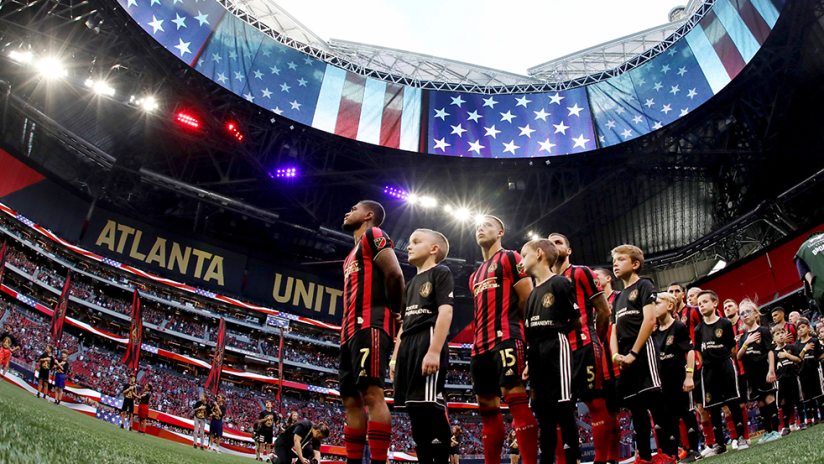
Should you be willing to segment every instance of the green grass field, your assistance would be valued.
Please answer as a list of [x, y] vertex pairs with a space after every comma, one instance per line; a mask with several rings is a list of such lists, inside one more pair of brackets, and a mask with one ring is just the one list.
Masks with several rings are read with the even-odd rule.
[[251, 459], [223, 454], [219, 455], [156, 437], [129, 432], [109, 423], [63, 407], [48, 403], [5, 381], [0, 381], [0, 463], [37, 463], [52, 464], [91, 463], [150, 463], [154, 464], [225, 463], [254, 463]]
[[[108, 423], [36, 398], [24, 390], [0, 380], [0, 463], [46, 463], [50, 464], [91, 463], [150, 463], [154, 464], [223, 463], [251, 463], [250, 459], [196, 450], [188, 446], [155, 437], [128, 432]], [[796, 432], [778, 441], [764, 445], [752, 445], [749, 450], [739, 452], [733, 451], [721, 456], [705, 459], [709, 464], [791, 464], [824, 463], [824, 424], [805, 431]]]

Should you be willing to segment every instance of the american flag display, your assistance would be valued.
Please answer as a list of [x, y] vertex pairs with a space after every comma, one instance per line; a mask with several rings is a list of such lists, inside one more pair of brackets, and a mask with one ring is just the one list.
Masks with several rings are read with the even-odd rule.
[[222, 6], [213, 0], [118, 0], [118, 2], [144, 30], [169, 51], [187, 64], [193, 64], [213, 30], [221, 20], [224, 15], [229, 15]]
[[328, 394], [330, 390], [330, 389], [327, 388], [310, 385], [309, 385], [307, 389], [307, 391], [312, 392], [324, 394]]
[[141, 349], [148, 352], [154, 354], [158, 354], [160, 350], [156, 347], [148, 345], [144, 343], [142, 344], [141, 345]]
[[195, 293], [199, 295], [211, 298], [215, 298], [216, 294], [212, 292], [198, 288], [195, 288]]
[[276, 42], [258, 30], [228, 13], [217, 27], [194, 65], [195, 69], [237, 95], [275, 113], [304, 124], [311, 124], [324, 76], [325, 66], [322, 62]]
[[122, 423], [122, 420], [119, 413], [115, 412], [109, 412], [101, 409], [97, 409], [95, 417], [118, 426]]
[[33, 221], [30, 220], [23, 216], [19, 214], [17, 214], [16, 219], [30, 227], [34, 227], [34, 225]]
[[[100, 403], [110, 406], [117, 409], [121, 409], [123, 405], [123, 400], [118, 398], [105, 395], [101, 394]], [[98, 414], [100, 411], [98, 409]]]
[[549, 94], [499, 95], [484, 95], [453, 93], [434, 91], [429, 93], [429, 106], [427, 148], [428, 153], [463, 157], [512, 158], [551, 156], [589, 151], [597, 148], [586, 92], [584, 88]]
[[114, 267], [120, 267], [121, 265], [122, 264], [114, 260], [107, 258], [103, 257], [102, 260], [103, 263]]
[[19, 301], [31, 307], [35, 307], [37, 306], [36, 302], [32, 299], [26, 296], [19, 293], [17, 293], [16, 297], [18, 301]]
[[778, 16], [777, 4], [768, 0], [717, 0], [714, 6], [684, 39], [671, 46], [667, 51], [641, 66], [619, 76], [587, 87], [601, 146], [609, 146], [633, 139], [660, 128], [690, 113], [727, 85], [753, 57], [769, 33]]

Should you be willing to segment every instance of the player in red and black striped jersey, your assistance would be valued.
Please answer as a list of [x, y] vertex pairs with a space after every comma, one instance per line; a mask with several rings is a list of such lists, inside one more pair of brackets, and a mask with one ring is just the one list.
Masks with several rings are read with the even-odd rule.
[[[723, 302], [722, 312], [723, 316], [730, 320], [733, 325], [733, 329], [737, 344], [744, 333], [745, 335], [749, 329], [742, 318], [739, 315], [739, 307], [735, 300], [728, 299]], [[747, 415], [747, 393], [749, 389], [744, 363], [738, 359], [734, 359], [738, 370], [739, 391], [743, 392], [740, 399], [741, 399], [740, 407], [743, 415]], [[736, 433], [733, 433], [735, 430], [732, 417], [729, 413], [725, 413], [725, 419], [734, 444], [738, 437]], [[749, 427], [744, 427], [744, 438], [749, 441]]]
[[538, 424], [530, 408], [522, 375], [526, 366], [526, 356], [524, 342], [524, 330], [522, 317], [528, 296], [533, 288], [532, 282], [519, 266], [521, 258], [517, 252], [503, 249], [501, 243], [504, 232], [504, 224], [499, 218], [492, 216], [483, 216], [476, 226], [476, 240], [482, 251], [484, 262], [470, 277], [470, 284], [474, 297], [475, 321], [475, 338], [470, 369], [474, 389], [478, 400], [483, 426], [483, 443], [486, 464], [499, 464], [505, 438], [505, 431], [500, 408], [500, 398], [503, 394], [513, 416], [513, 423], [524, 464], [536, 464], [538, 451]]
[[794, 344], [798, 339], [797, 329], [796, 325], [786, 321], [785, 318], [785, 311], [781, 306], [772, 307], [771, 313], [773, 321], [772, 327], [778, 326], [782, 326], [786, 332], [785, 338], [787, 344]]
[[[615, 322], [614, 304], [621, 291], [612, 289], [615, 278], [611, 270], [606, 268], [595, 268], [593, 270], [604, 293], [610, 312], [610, 325], [609, 325], [604, 346], [606, 354], [607, 370], [611, 375], [612, 379], [617, 380], [620, 374], [619, 368], [612, 360], [612, 352], [609, 342]], [[610, 414], [610, 421], [607, 425], [609, 437], [609, 449], [607, 462], [612, 464], [620, 461], [620, 447], [621, 427], [617, 414]], [[608, 411], [612, 412], [617, 408], [613, 404], [615, 403], [620, 404], [616, 389], [612, 387], [611, 392], [607, 391], [604, 394], [612, 396], [606, 398]]]
[[384, 398], [384, 382], [395, 329], [394, 325], [403, 305], [404, 279], [390, 238], [380, 227], [385, 217], [385, 211], [379, 203], [365, 199], [357, 204], [344, 217], [343, 229], [353, 233], [356, 245], [344, 262], [344, 312], [341, 333], [341, 347], [339, 371], [339, 388], [346, 414], [344, 437], [348, 464], [358, 464], [362, 462], [367, 435], [373, 463], [386, 463], [391, 435], [391, 417]]
[[604, 344], [609, 327], [610, 315], [609, 306], [603, 291], [593, 273], [588, 267], [571, 265], [570, 258], [572, 251], [568, 240], [563, 234], [553, 233], [547, 238], [558, 248], [559, 256], [553, 268], [553, 272], [568, 278], [573, 284], [576, 296], [576, 303], [581, 316], [581, 323], [579, 327], [569, 332], [568, 336], [573, 352], [573, 388], [578, 399], [585, 402], [591, 414], [592, 419], [593, 443], [595, 447], [595, 463], [606, 463], [613, 443], [620, 439], [619, 434], [612, 433], [619, 411], [616, 402], [606, 400], [614, 397], [614, 388], [615, 380], [607, 363], [608, 354]]

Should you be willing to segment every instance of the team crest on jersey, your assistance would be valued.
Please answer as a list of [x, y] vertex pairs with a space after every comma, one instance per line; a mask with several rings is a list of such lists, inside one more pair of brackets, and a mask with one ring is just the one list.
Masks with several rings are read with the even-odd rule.
[[629, 301], [635, 301], [637, 298], [638, 294], [638, 290], [634, 290], [630, 293], [629, 297]]
[[497, 331], [497, 336], [498, 338], [502, 338], [503, 336], [503, 332], [500, 330]]
[[723, 334], [723, 332], [722, 328], [717, 328], [714, 333], [716, 338], [721, 338]]
[[492, 263], [488, 268], [488, 272], [494, 272], [496, 271], [498, 267], [498, 263]]
[[711, 393], [707, 392], [705, 395], [705, 402], [707, 403], [711, 402], [712, 398], [712, 397]]
[[422, 286], [420, 290], [420, 295], [425, 298], [429, 296], [431, 294], [432, 288], [432, 284], [429, 282], [425, 282]]
[[666, 345], [669, 346], [673, 344], [674, 340], [674, 336], [672, 335], [671, 335], [667, 337], [666, 341]]
[[386, 247], [387, 243], [387, 241], [385, 237], [379, 237], [381, 238], [376, 238], [373, 240], [375, 244], [378, 249], [382, 249]]
[[687, 320], [687, 319], [686, 315], [685, 315], [681, 317], [681, 322], [685, 324], [686, 324]]
[[554, 296], [552, 293], [549, 293], [545, 294], [542, 300], [542, 303], [543, 307], [547, 308], [553, 305], [554, 301]]

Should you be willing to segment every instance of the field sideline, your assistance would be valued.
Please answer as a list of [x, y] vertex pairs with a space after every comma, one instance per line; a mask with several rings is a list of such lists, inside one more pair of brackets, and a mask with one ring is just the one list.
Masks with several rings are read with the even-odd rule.
[[[4, 381], [0, 381], [0, 463], [149, 463], [153, 464], [226, 463], [250, 463], [254, 460], [224, 454], [218, 455], [159, 438], [126, 431], [108, 423], [36, 398], [29, 393]], [[824, 424], [805, 431], [796, 432], [778, 441], [764, 445], [752, 445], [749, 450], [739, 452], [731, 451], [725, 455], [703, 460], [710, 464], [791, 464], [824, 463]]]

